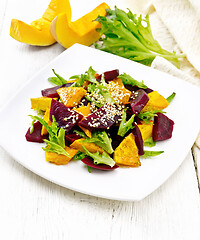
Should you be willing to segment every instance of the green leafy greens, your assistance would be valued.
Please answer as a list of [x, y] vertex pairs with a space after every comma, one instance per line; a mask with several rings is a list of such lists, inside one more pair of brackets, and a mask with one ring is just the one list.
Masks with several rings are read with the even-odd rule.
[[152, 137], [149, 138], [144, 141], [144, 146], [153, 147], [156, 145], [156, 142], [154, 142]]
[[170, 104], [171, 102], [174, 98], [176, 95], [176, 93], [174, 92], [167, 98], [166, 99]]
[[105, 152], [104, 151], [101, 155], [98, 151], [96, 153], [92, 153], [87, 150], [84, 146], [82, 146], [86, 154], [92, 158], [93, 158], [94, 162], [94, 164], [105, 164], [111, 166], [109, 167], [113, 167], [115, 165], [115, 161]]
[[135, 115], [132, 115], [130, 119], [127, 122], [126, 119], [126, 111], [124, 110], [120, 124], [118, 131], [118, 135], [123, 137], [129, 130], [134, 128], [133, 123]]
[[114, 151], [112, 147], [111, 142], [112, 141], [111, 138], [110, 139], [105, 131], [98, 131], [93, 133], [91, 138], [88, 138], [88, 137], [84, 140], [83, 141], [83, 142], [92, 143], [93, 143], [97, 145], [106, 151], [107, 153], [112, 154]]
[[54, 116], [52, 117], [53, 119], [51, 126], [47, 125], [49, 124], [41, 118], [37, 116], [28, 115], [34, 120], [32, 121], [39, 121], [47, 130], [49, 134], [49, 140], [44, 140], [47, 144], [47, 145], [43, 150], [48, 152], [52, 152], [64, 155], [70, 157], [70, 156], [66, 151], [64, 148], [65, 148], [65, 130], [61, 127], [62, 128], [58, 128], [58, 124], [55, 120], [55, 118]]
[[147, 89], [147, 87], [142, 80], [142, 82], [140, 82], [136, 80], [132, 77], [129, 75], [125, 73], [122, 74], [117, 77], [120, 78], [125, 86], [125, 84], [129, 84], [133, 86], [138, 86], [140, 88]]
[[76, 130], [73, 131], [82, 137], [86, 139], [82, 140], [84, 141], [82, 142], [93, 143], [97, 145], [103, 149], [110, 154], [112, 154], [114, 151], [112, 147], [112, 143], [111, 145], [112, 140], [113, 139], [109, 138], [106, 132], [107, 131], [100, 131], [94, 132], [92, 133], [92, 137], [90, 138], [86, 136], [84, 132]]
[[95, 75], [96, 71], [90, 66], [89, 68], [84, 74], [71, 76], [70, 79], [77, 79], [75, 83], [71, 86], [74, 87], [79, 87], [83, 86], [84, 82], [87, 81], [91, 82], [92, 83], [96, 83], [94, 84], [98, 83], [95, 77]]
[[152, 157], [157, 156], [165, 152], [163, 151], [144, 151], [144, 155], [141, 156], [145, 158], [145, 159], [149, 157]]
[[53, 73], [57, 76], [55, 77], [49, 77], [48, 80], [50, 82], [54, 84], [55, 85], [59, 85], [57, 86], [62, 85], [67, 83], [67, 81], [65, 79], [58, 74], [56, 73], [54, 69], [52, 69]]
[[95, 20], [101, 23], [101, 28], [97, 29], [103, 36], [99, 42], [95, 43], [95, 47], [101, 50], [109, 52], [147, 65], [150, 65], [156, 56], [159, 56], [165, 58], [179, 68], [180, 67], [179, 58], [184, 57], [184, 55], [178, 55], [173, 52], [169, 52], [163, 49], [157, 41], [153, 37], [148, 15], [144, 16], [146, 17], [142, 19], [142, 15], [138, 16], [138, 17], [129, 10], [128, 13], [116, 7], [115, 6], [115, 10], [107, 9], [107, 16], [100, 16]]
[[157, 113], [165, 113], [164, 111], [160, 110], [153, 110], [145, 112], [140, 112], [137, 116], [147, 124], [148, 124], [152, 123], [150, 122], [154, 116], [157, 116]]

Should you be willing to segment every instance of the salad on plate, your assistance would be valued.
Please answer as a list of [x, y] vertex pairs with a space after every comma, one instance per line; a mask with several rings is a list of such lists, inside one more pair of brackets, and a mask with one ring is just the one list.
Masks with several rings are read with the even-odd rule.
[[113, 170], [119, 167], [137, 167], [141, 166], [141, 158], [146, 158], [156, 156], [163, 153], [163, 151], [150, 151], [145, 149], [145, 147], [154, 147], [158, 141], [162, 141], [172, 138], [174, 123], [172, 119], [168, 118], [164, 109], [168, 106], [175, 96], [175, 92], [166, 98], [154, 89], [148, 88], [143, 81], [139, 82], [129, 75], [125, 73], [120, 74], [118, 69], [107, 71], [99, 74], [90, 66], [88, 70], [83, 74], [71, 76], [67, 81], [53, 70], [55, 76], [48, 79], [55, 86], [41, 90], [41, 97], [35, 98], [31, 98], [31, 108], [37, 112], [37, 115], [29, 115], [32, 120], [32, 125], [28, 130], [25, 136], [27, 141], [47, 144], [44, 148], [46, 161], [59, 165], [63, 165], [67, 164], [72, 160], [80, 160], [87, 166], [89, 171], [93, 168], [104, 170]]

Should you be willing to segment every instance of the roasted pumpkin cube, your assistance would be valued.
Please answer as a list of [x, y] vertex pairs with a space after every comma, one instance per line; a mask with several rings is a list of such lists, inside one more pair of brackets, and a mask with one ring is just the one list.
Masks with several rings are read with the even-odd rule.
[[59, 95], [63, 103], [66, 107], [74, 107], [78, 105], [83, 97], [84, 97], [87, 91], [84, 88], [80, 87], [63, 87], [59, 89], [58, 88], [57, 92]]
[[90, 103], [88, 103], [87, 106], [82, 106], [78, 108], [74, 109], [75, 110], [82, 114], [85, 118], [86, 117], [91, 113], [90, 107]]
[[[50, 109], [48, 108], [45, 113], [43, 117], [43, 120], [47, 122], [49, 126], [50, 126], [52, 122], [50, 120]], [[44, 126], [42, 126], [41, 135], [45, 135], [49, 133], [48, 132]]]
[[103, 149], [96, 145], [97, 144], [92, 143], [88, 143], [83, 141], [85, 139], [83, 138], [76, 140], [70, 145], [70, 147], [78, 150], [82, 152], [84, 152], [84, 149], [81, 147], [84, 146], [89, 152], [94, 153], [98, 151], [101, 155], [104, 152]]
[[66, 146], [65, 148], [66, 152], [68, 152], [70, 156], [70, 157], [60, 154], [59, 154], [52, 152], [47, 152], [45, 151], [46, 162], [47, 161], [53, 163], [57, 165], [64, 165], [68, 164], [68, 163], [74, 156], [78, 151], [78, 150], [71, 148]]
[[115, 161], [117, 165], [123, 165], [133, 167], [137, 167], [141, 165], [141, 163], [139, 159], [138, 149], [135, 142], [135, 138], [133, 134], [131, 132], [119, 145], [115, 150], [114, 153], [114, 161]]
[[153, 110], [161, 110], [165, 108], [169, 105], [169, 102], [161, 95], [156, 91], [155, 91], [148, 93], [149, 100], [145, 106], [141, 111], [142, 112], [150, 111]]
[[142, 137], [143, 141], [147, 140], [148, 138], [152, 137], [153, 126], [153, 122], [152, 120], [150, 124], [145, 124], [144, 122], [141, 124], [136, 125], [139, 127]]
[[43, 111], [45, 111], [50, 108], [51, 104], [52, 98], [46, 97], [40, 97], [38, 98], [31, 98], [31, 108], [34, 109], [39, 109]]
[[[89, 102], [87, 106], [82, 106], [76, 109], [75, 110], [81, 113], [82, 113], [83, 116], [86, 117], [91, 113], [90, 107], [90, 103]], [[84, 132], [86, 135], [87, 136], [90, 138], [92, 137], [91, 131], [81, 126], [79, 126]]]
[[131, 91], [130, 91], [127, 89], [122, 85], [118, 84], [118, 82], [111, 81], [108, 85], [107, 88], [108, 88], [111, 95], [116, 102], [120, 104], [127, 104], [129, 103], [129, 99], [131, 95]]
[[116, 83], [121, 86], [125, 86], [124, 85], [121, 79], [120, 78], [116, 78], [112, 80], [115, 84]]

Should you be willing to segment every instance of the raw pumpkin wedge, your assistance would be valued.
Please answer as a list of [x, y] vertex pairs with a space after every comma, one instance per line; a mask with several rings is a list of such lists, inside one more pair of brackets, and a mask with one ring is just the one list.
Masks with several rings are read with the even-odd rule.
[[71, 19], [71, 9], [70, 5], [69, 0], [51, 0], [51, 1], [48, 7], [44, 13], [42, 17], [32, 22], [31, 23], [30, 25], [22, 21], [16, 19], [12, 19], [11, 21], [10, 32], [10, 36], [16, 40], [20, 42], [32, 45], [43, 46], [47, 46], [52, 44], [56, 42], [56, 41], [50, 32], [50, 26], [51, 22], [59, 13], [64, 12], [65, 12], [68, 17], [68, 19]]
[[90, 12], [73, 22], [71, 22], [69, 17], [64, 12], [60, 14], [52, 21], [50, 29], [51, 32], [54, 37], [63, 47], [68, 48], [74, 44], [75, 43], [83, 44], [84, 45], [88, 46], [99, 39], [100, 38], [100, 34], [95, 30], [101, 26], [99, 22], [95, 21], [94, 21], [99, 15], [104, 16], [106, 15], [106, 9], [110, 8], [106, 3], [102, 3], [99, 5], [94, 9]]

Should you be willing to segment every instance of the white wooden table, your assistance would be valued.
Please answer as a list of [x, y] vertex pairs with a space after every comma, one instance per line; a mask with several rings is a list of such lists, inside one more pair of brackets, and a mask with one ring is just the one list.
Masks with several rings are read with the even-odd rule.
[[[185, 159], [183, 163], [168, 181], [152, 194], [140, 202], [124, 202], [107, 200], [78, 193], [56, 185], [38, 176], [26, 169], [9, 156], [7, 152], [0, 148], [0, 239], [9, 240], [50, 239], [54, 240], [61, 239], [92, 239], [127, 240], [131, 239], [144, 240], [190, 240], [200, 240], [200, 191], [199, 187], [200, 159], [200, 151], [195, 145]], [[10, 21], [13, 17], [30, 23], [34, 19], [39, 18], [48, 4], [48, 0], [36, 0], [32, 1], [18, 0], [0, 0], [0, 7], [0, 108], [14, 94], [16, 90], [34, 74], [64, 50], [59, 44], [48, 47], [34, 47], [19, 43], [9, 36]], [[71, 0], [72, 9], [75, 16], [79, 14], [81, 8], [83, 13], [96, 6], [96, 2], [87, 0], [78, 4], [78, 0]], [[119, 8], [122, 1], [115, 1]], [[13, 131], [16, 126], [13, 123]]]

